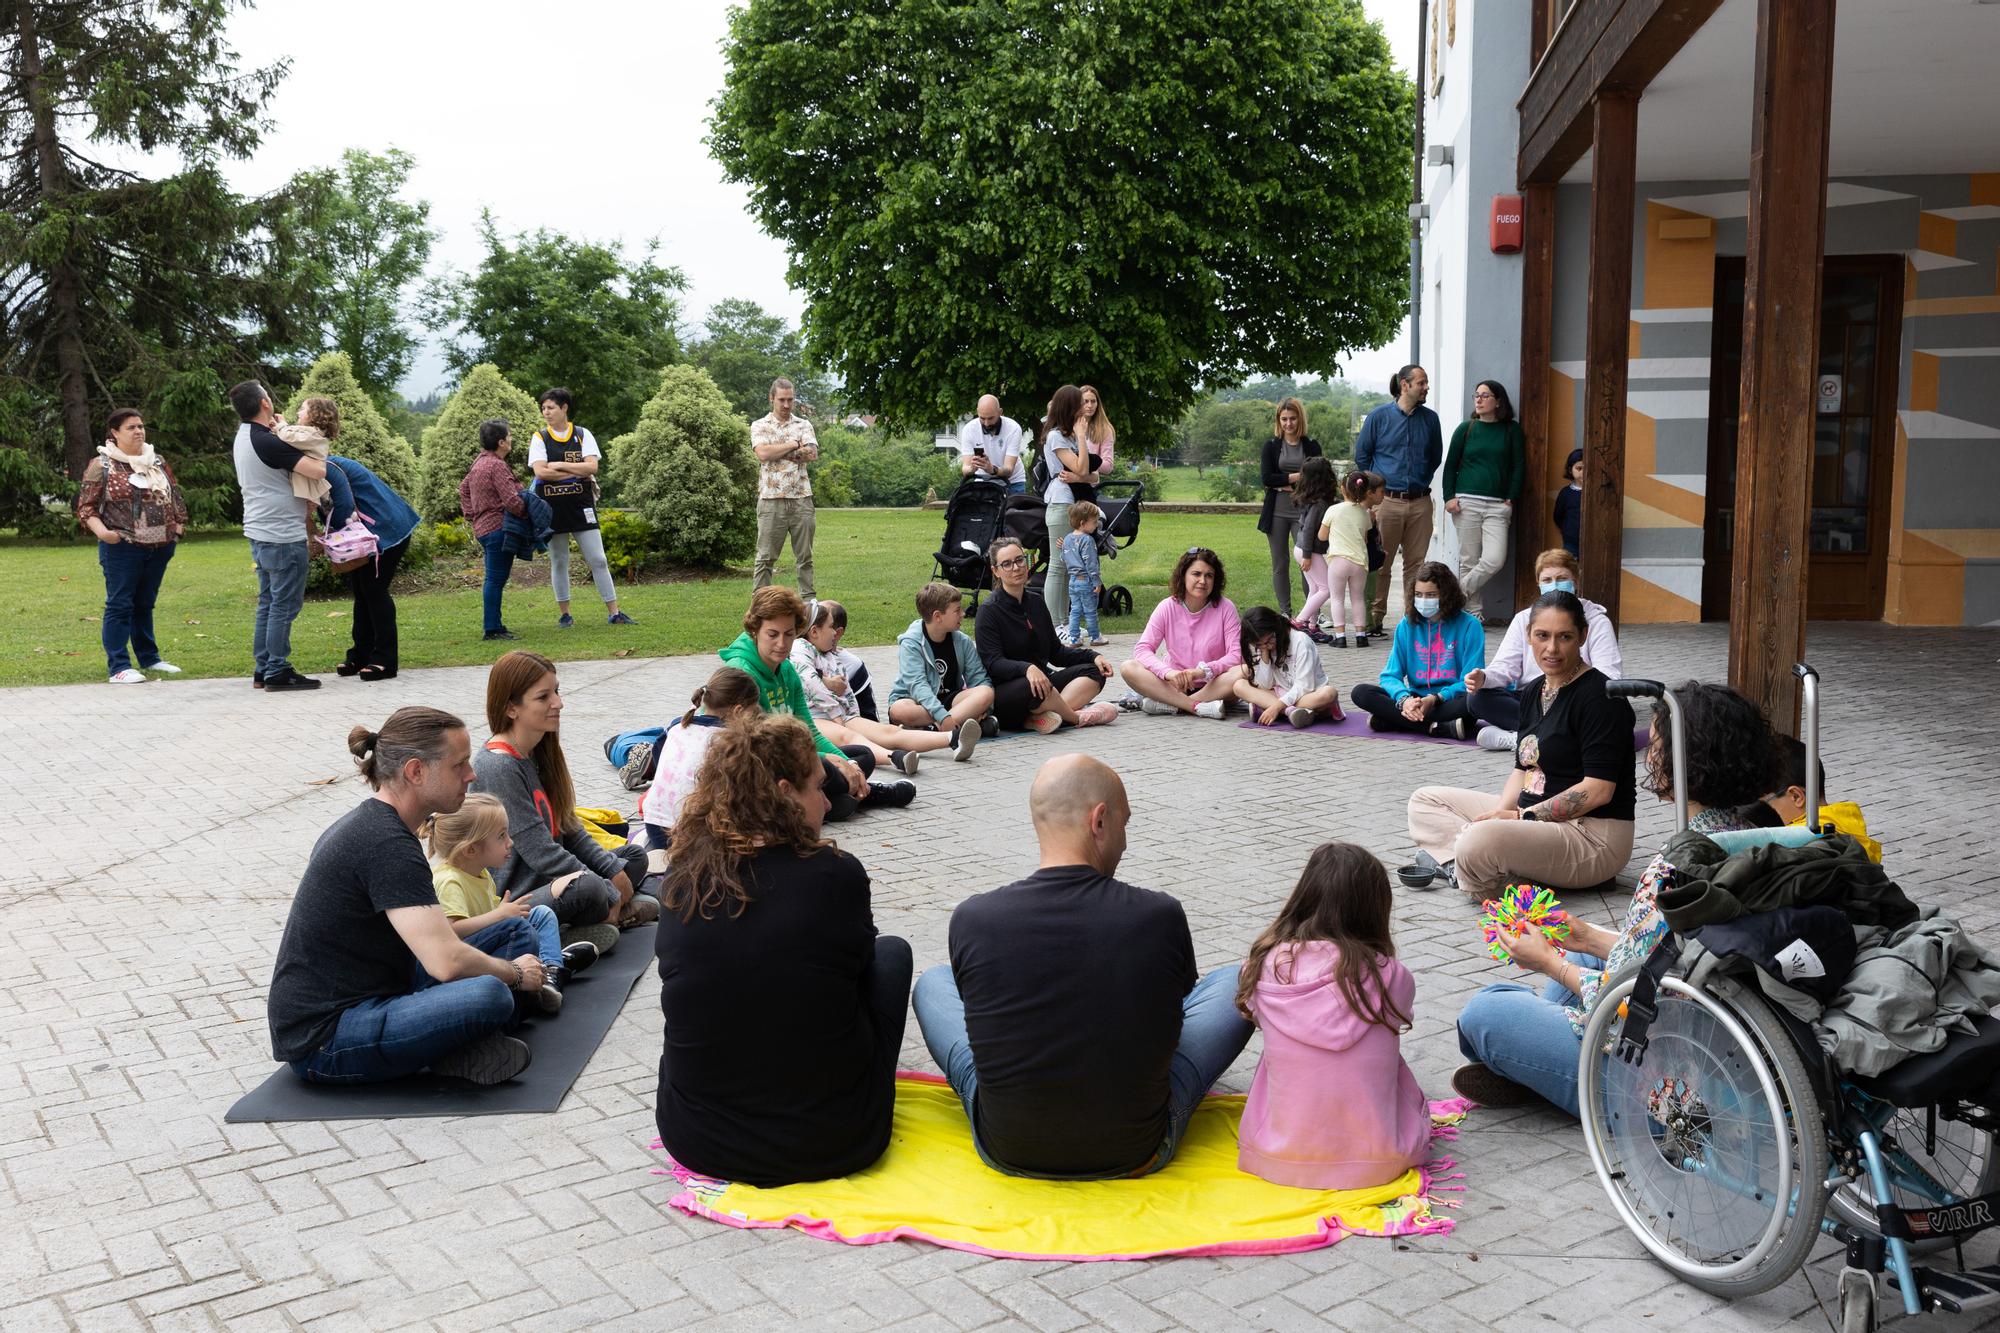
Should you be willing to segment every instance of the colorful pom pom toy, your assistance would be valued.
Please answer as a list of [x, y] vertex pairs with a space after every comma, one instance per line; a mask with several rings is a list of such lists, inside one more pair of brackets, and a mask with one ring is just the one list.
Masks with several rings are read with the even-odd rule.
[[1529, 928], [1537, 929], [1552, 943], [1559, 944], [1570, 935], [1570, 919], [1551, 889], [1530, 884], [1509, 884], [1498, 899], [1484, 901], [1480, 921], [1483, 937], [1490, 954], [1498, 961], [1506, 961], [1509, 956], [1500, 938], [1504, 934], [1515, 934]]

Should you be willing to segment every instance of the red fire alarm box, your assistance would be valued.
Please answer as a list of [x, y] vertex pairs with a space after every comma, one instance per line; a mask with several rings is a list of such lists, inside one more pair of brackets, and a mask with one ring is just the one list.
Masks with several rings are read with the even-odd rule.
[[1518, 254], [1523, 249], [1523, 198], [1519, 195], [1497, 195], [1493, 200], [1490, 227], [1490, 249], [1497, 254]]

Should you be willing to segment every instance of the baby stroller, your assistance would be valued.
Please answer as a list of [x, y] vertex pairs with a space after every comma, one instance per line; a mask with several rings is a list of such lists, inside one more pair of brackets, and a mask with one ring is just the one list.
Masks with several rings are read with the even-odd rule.
[[[1689, 932], [1698, 950], [1670, 933], [1638, 970], [1608, 982], [1594, 1004], [1583, 1038], [1578, 1082], [1583, 1131], [1595, 1170], [1621, 1220], [1658, 1262], [1706, 1293], [1742, 1297], [1777, 1287], [1799, 1269], [1823, 1234], [1847, 1248], [1840, 1287], [1841, 1333], [1877, 1327], [1877, 1275], [1886, 1271], [1904, 1312], [1964, 1312], [2000, 1304], [2000, 1265], [1965, 1268], [1963, 1239], [1996, 1224], [2000, 1185], [1994, 1130], [2000, 1129], [2000, 1019], [1976, 1018], [1974, 1033], [1954, 1032], [1936, 1052], [1914, 1055], [1869, 1078], [1837, 1068], [1807, 1024], [1761, 990], [1759, 972], [1786, 979], [1815, 976], [1794, 951], [1805, 946], [1825, 985], [1837, 991], [1853, 961], [1816, 955], [1802, 938], [1771, 958], [1717, 947], [1707, 925]], [[1685, 756], [1677, 701], [1657, 682], [1626, 679], [1608, 687], [1617, 695], [1667, 697], [1678, 823], [1687, 827]], [[1802, 663], [1808, 812], [1820, 811], [1817, 673]], [[1832, 829], [1808, 827], [1709, 834], [1726, 852], [1826, 837]], [[1917, 1265], [1915, 1254], [1949, 1248], [1958, 1253], [1957, 1271]]]
[[[986, 483], [962, 483], [947, 504], [944, 536], [939, 550], [934, 555], [934, 576], [974, 593], [972, 610], [976, 612], [980, 594], [994, 586], [986, 554], [993, 540], [1003, 534], [1020, 542], [1033, 561], [1029, 588], [1039, 597], [1044, 586], [1051, 547], [1044, 500], [1031, 493], [1009, 495], [1002, 487]], [[1111, 559], [1137, 541], [1143, 504], [1139, 481], [1099, 482], [1097, 503], [1106, 516], [1096, 535], [1101, 558]], [[1131, 614], [1134, 605], [1130, 591], [1122, 585], [1106, 585], [1099, 611], [1112, 616]]]

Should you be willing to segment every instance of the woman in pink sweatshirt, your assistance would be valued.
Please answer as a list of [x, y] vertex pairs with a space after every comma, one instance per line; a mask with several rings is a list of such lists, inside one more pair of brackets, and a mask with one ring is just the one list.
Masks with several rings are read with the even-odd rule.
[[1354, 1189], [1385, 1185], [1425, 1159], [1431, 1126], [1427, 1099], [1400, 1054], [1400, 1034], [1410, 1026], [1416, 984], [1407, 968], [1395, 959], [1389, 925], [1392, 897], [1386, 872], [1375, 856], [1352, 843], [1324, 843], [1313, 852], [1286, 906], [1253, 947], [1240, 975], [1238, 1009], [1264, 1031], [1264, 1048], [1240, 1124], [1239, 1168], [1277, 1184], [1315, 1189]]
[[1157, 604], [1140, 636], [1130, 660], [1120, 669], [1123, 680], [1140, 698], [1140, 708], [1148, 714], [1169, 715], [1184, 713], [1215, 719], [1223, 718], [1227, 700], [1233, 697], [1233, 682], [1224, 676], [1241, 662], [1240, 623], [1235, 605], [1224, 596], [1225, 576], [1220, 557], [1211, 548], [1191, 546], [1177, 562], [1170, 580], [1171, 596]]

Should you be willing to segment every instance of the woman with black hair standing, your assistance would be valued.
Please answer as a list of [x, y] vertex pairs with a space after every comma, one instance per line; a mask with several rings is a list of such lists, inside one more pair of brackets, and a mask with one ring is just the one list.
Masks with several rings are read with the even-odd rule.
[[1521, 491], [1525, 472], [1525, 439], [1506, 390], [1498, 381], [1482, 380], [1475, 387], [1472, 417], [1458, 426], [1446, 451], [1441, 478], [1445, 511], [1451, 515], [1458, 545], [1457, 574], [1466, 599], [1466, 610], [1476, 618], [1483, 618], [1482, 588], [1496, 575], [1506, 558], [1512, 508]]

